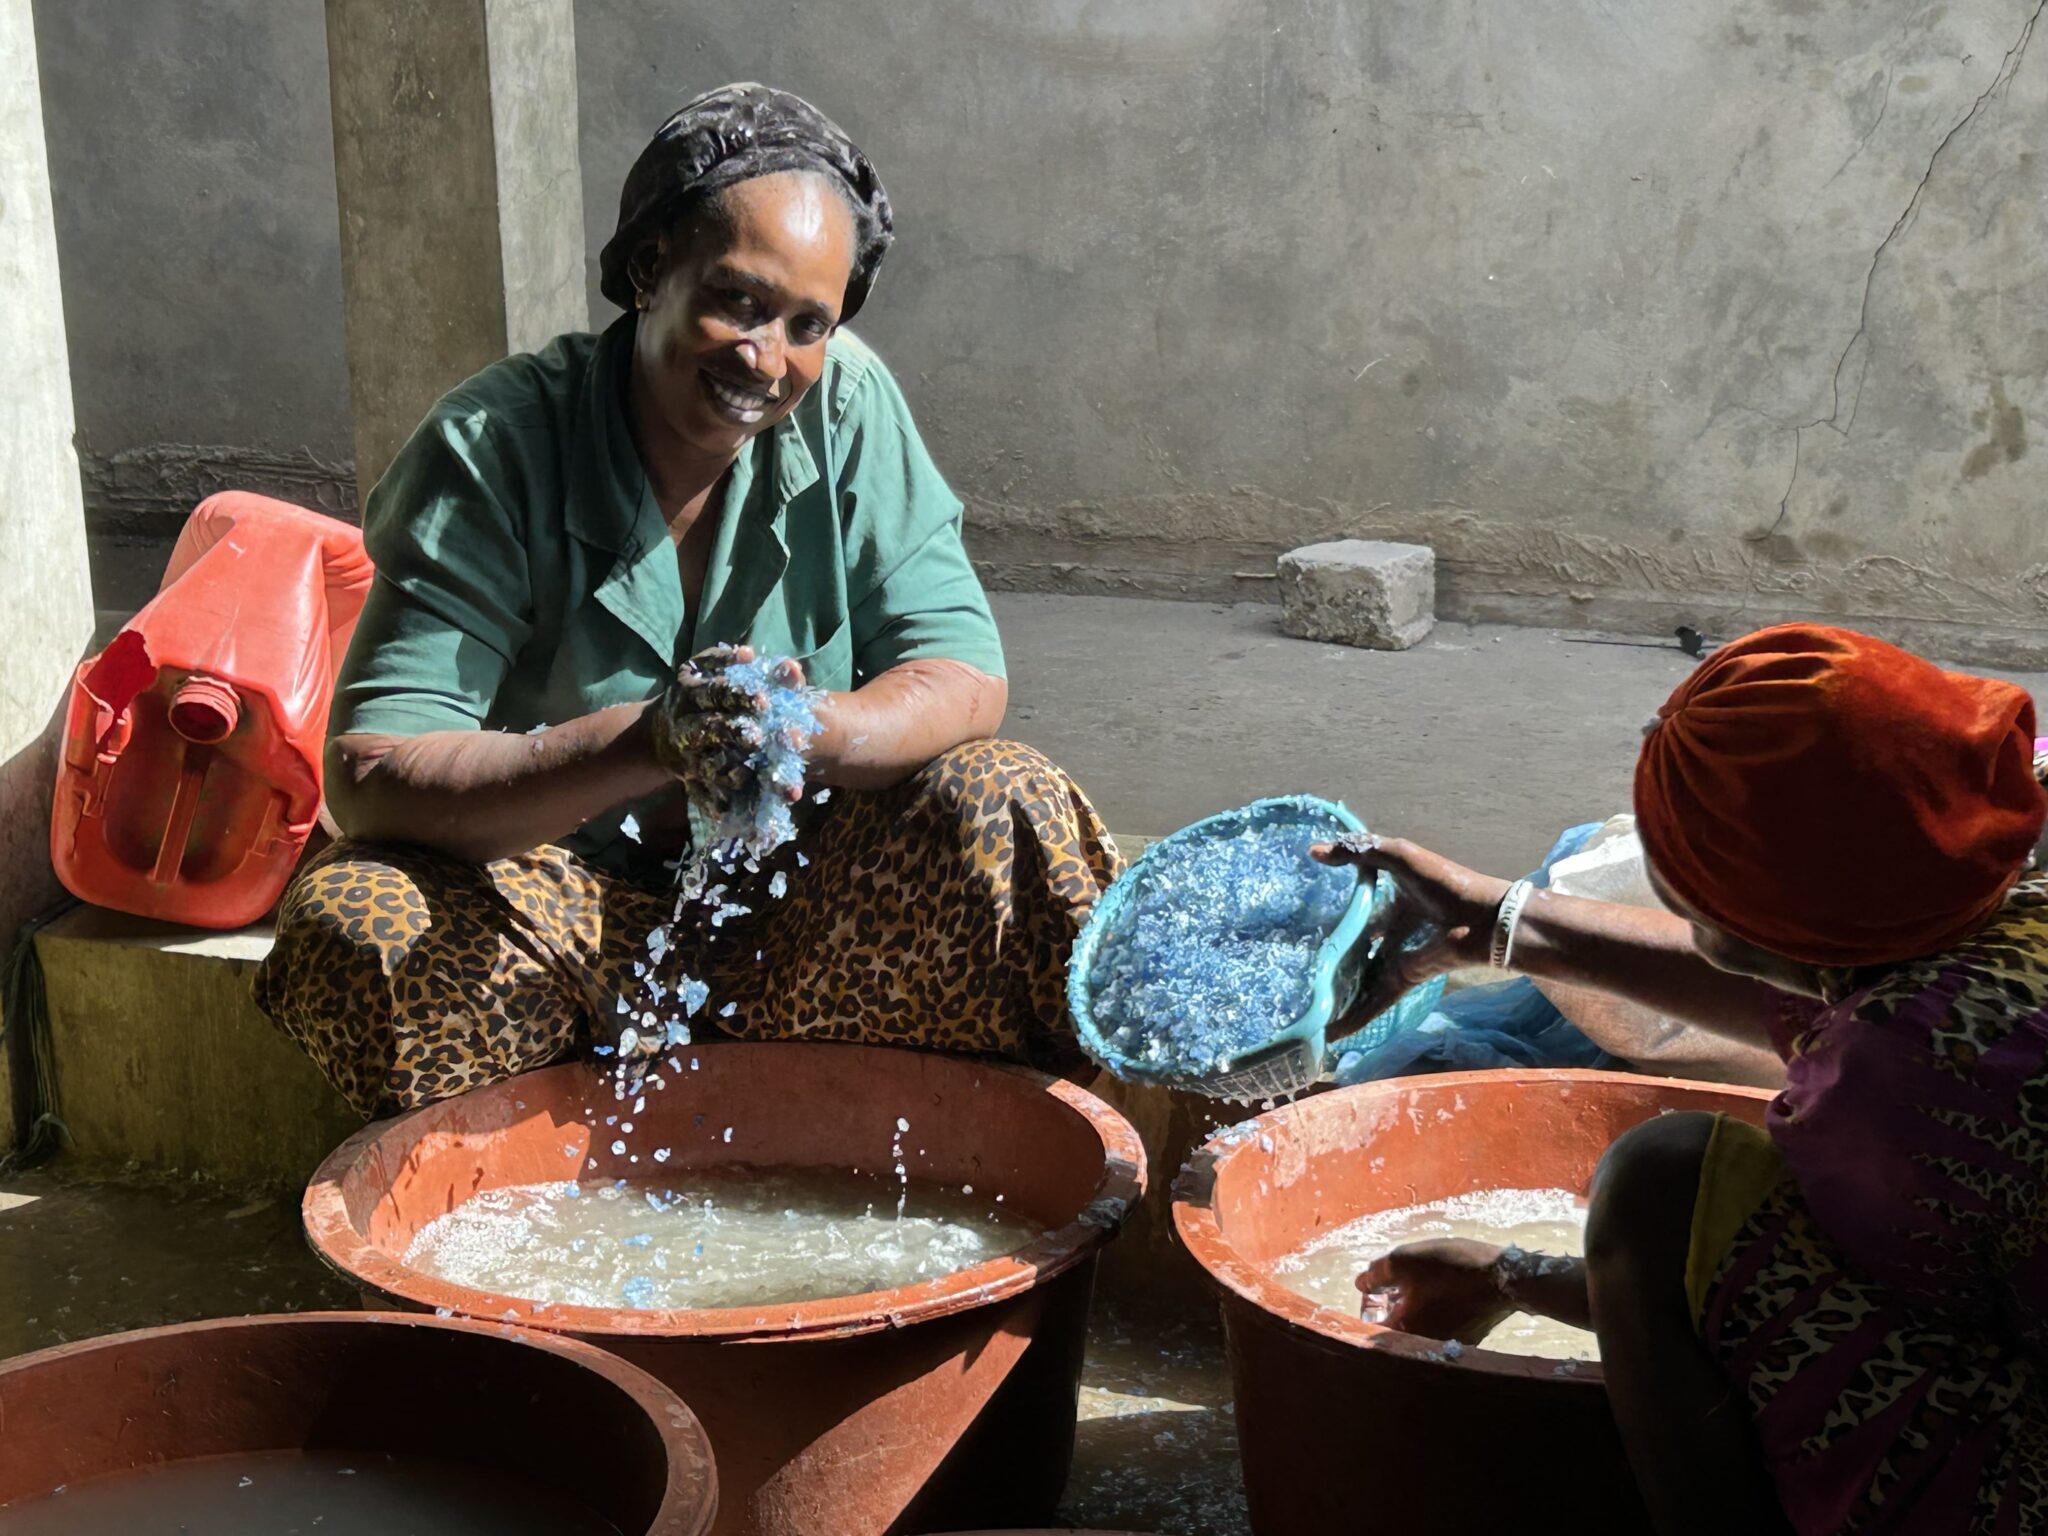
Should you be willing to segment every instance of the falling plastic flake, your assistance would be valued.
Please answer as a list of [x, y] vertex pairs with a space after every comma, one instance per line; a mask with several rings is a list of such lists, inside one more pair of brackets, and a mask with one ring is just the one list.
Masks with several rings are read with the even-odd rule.
[[[796, 835], [791, 806], [803, 793], [810, 749], [819, 728], [815, 705], [824, 695], [808, 686], [788, 687], [775, 678], [784, 665], [782, 658], [765, 658], [726, 667], [722, 678], [758, 701], [744, 728], [751, 742], [736, 789], [717, 795], [695, 785], [690, 789], [692, 836], [689, 854], [675, 862], [677, 920], [693, 905], [708, 909], [711, 928], [751, 914], [750, 906], [726, 899], [729, 886], [716, 875], [759, 871], [761, 861]], [[621, 1032], [617, 1085], [621, 1098], [637, 1090], [649, 1063], [636, 1059], [642, 1034], [673, 1046], [689, 1043], [689, 1032], [678, 1018], [664, 1022], [649, 1008], [635, 1019], [642, 1029]], [[684, 975], [671, 988], [686, 1017], [693, 1017], [708, 1003], [709, 989], [701, 980]], [[665, 924], [649, 933], [645, 949], [656, 968], [677, 949]], [[654, 977], [650, 964], [635, 960], [632, 967], [658, 1008], [670, 989]], [[621, 821], [621, 829], [638, 841], [639, 824], [629, 815]], [[787, 885], [780, 873], [770, 885], [778, 896]], [[617, 1011], [630, 1015], [634, 1008], [621, 996]]]

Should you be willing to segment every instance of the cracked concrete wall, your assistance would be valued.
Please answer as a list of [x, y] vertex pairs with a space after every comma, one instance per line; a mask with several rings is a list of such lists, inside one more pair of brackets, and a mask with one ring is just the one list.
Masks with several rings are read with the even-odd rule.
[[1687, 621], [1722, 632], [1794, 614], [1853, 621], [1946, 654], [2038, 664], [2048, 658], [2048, 547], [2038, 444], [2048, 396], [2048, 56], [2037, 0], [1826, 5], [1817, 0], [1585, 0], [1539, 7], [1483, 0], [1062, 0], [1026, 7], [986, 0], [705, 0], [682, 17], [664, 0], [580, 0], [578, 18], [588, 251], [610, 231], [619, 179], [646, 136], [687, 93], [733, 78], [762, 78], [811, 95], [870, 149], [899, 205], [901, 239], [861, 328], [894, 361], [939, 459], [969, 503], [974, 550], [998, 585], [1220, 598], [1267, 597], [1276, 552], [1346, 535], [1426, 541], [1439, 550], [1440, 610], [1457, 616], [1651, 630]]
[[83, 480], [99, 602], [132, 610], [154, 590], [175, 532], [198, 498], [228, 485], [268, 492], [343, 516], [355, 509], [322, 0], [35, 0], [34, 9]]

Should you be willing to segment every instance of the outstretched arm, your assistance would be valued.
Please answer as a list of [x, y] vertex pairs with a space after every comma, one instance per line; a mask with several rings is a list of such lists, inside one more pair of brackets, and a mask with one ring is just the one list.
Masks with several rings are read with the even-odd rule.
[[336, 822], [350, 837], [426, 847], [477, 863], [514, 855], [570, 835], [585, 822], [674, 782], [655, 759], [648, 727], [649, 704], [609, 708], [527, 736], [493, 731], [440, 731], [409, 738], [361, 734], [336, 737], [329, 745], [326, 791]]
[[[724, 667], [752, 658], [752, 650], [742, 647], [710, 650], [683, 667], [660, 700], [615, 706], [528, 734], [472, 730], [433, 731], [409, 737], [346, 733], [329, 744], [327, 795], [338, 825], [351, 837], [422, 845], [475, 863], [511, 856], [570, 835], [587, 821], [669, 786], [728, 784], [759, 701], [723, 679]], [[802, 674], [791, 664], [778, 680], [793, 685]]]
[[[1541, 980], [1576, 984], [1608, 992], [1744, 1042], [1767, 1045], [1779, 995], [1764, 983], [1719, 969], [1695, 951], [1690, 924], [1674, 914], [1537, 890], [1522, 909], [1513, 952], [1514, 970]], [[1353, 865], [1365, 873], [1385, 872], [1393, 878], [1397, 895], [1377, 925], [1386, 940], [1364, 979], [1359, 1000], [1340, 1028], [1357, 1029], [1383, 1012], [1413, 986], [1450, 970], [1487, 963], [1496, 919], [1511, 882], [1477, 873], [1405, 840], [1375, 838], [1318, 847], [1315, 855], [1325, 863]]]
[[885, 788], [908, 777], [954, 746], [992, 735], [1001, 725], [1007, 702], [1007, 682], [959, 661], [930, 658], [904, 661], [851, 692], [830, 694], [818, 711], [822, 727], [813, 752], [811, 777], [820, 784], [860, 789]]

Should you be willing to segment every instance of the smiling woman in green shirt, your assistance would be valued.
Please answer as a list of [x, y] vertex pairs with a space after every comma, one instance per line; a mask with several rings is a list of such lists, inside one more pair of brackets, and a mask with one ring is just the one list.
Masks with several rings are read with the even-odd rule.
[[[364, 1114], [391, 1113], [612, 1041], [646, 1003], [694, 976], [712, 989], [698, 1033], [893, 1041], [1001, 1054], [1065, 1070], [1079, 1065], [1061, 1000], [1066, 952], [1117, 862], [1099, 821], [1076, 785], [1030, 749], [992, 740], [1007, 699], [1002, 646], [960, 538], [961, 507], [927, 454], [900, 391], [879, 358], [842, 326], [864, 302], [891, 237], [890, 207], [871, 165], [834, 125], [797, 97], [747, 84], [700, 96], [665, 124], [631, 171], [602, 264], [604, 292], [628, 312], [600, 336], [573, 334], [488, 368], [440, 400], [369, 497], [364, 530], [379, 576], [337, 685], [327, 795], [347, 838], [304, 871], [286, 896], [257, 999]], [[663, 692], [692, 687], [681, 661], [712, 647], [794, 657], [825, 696], [809, 775], [838, 801], [804, 806], [800, 842], [727, 899], [753, 909], [739, 921], [676, 923], [674, 948], [649, 956], [647, 936], [674, 911], [668, 872], [689, 838], [683, 793], [653, 739]]]

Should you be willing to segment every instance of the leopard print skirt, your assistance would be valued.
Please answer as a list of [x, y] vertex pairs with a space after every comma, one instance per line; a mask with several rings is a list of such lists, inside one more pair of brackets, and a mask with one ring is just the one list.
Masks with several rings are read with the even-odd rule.
[[[674, 897], [610, 875], [553, 845], [481, 866], [417, 849], [338, 843], [300, 873], [281, 904], [276, 945], [256, 978], [257, 1003], [366, 1118], [396, 1113], [560, 1060], [614, 1037], [624, 1015], [693, 977], [709, 985], [710, 1001], [690, 1022], [696, 1036], [896, 1043], [997, 1056], [1065, 1073], [1085, 1068], [1064, 1003], [1066, 961], [1082, 924], [1121, 864], [1102, 823], [1076, 784], [1040, 754], [1011, 742], [981, 741], [953, 750], [892, 790], [837, 793], [814, 828], [724, 898], [752, 911], [715, 923], [702, 907], [677, 915]], [[651, 955], [648, 935], [666, 923], [671, 943]]]

